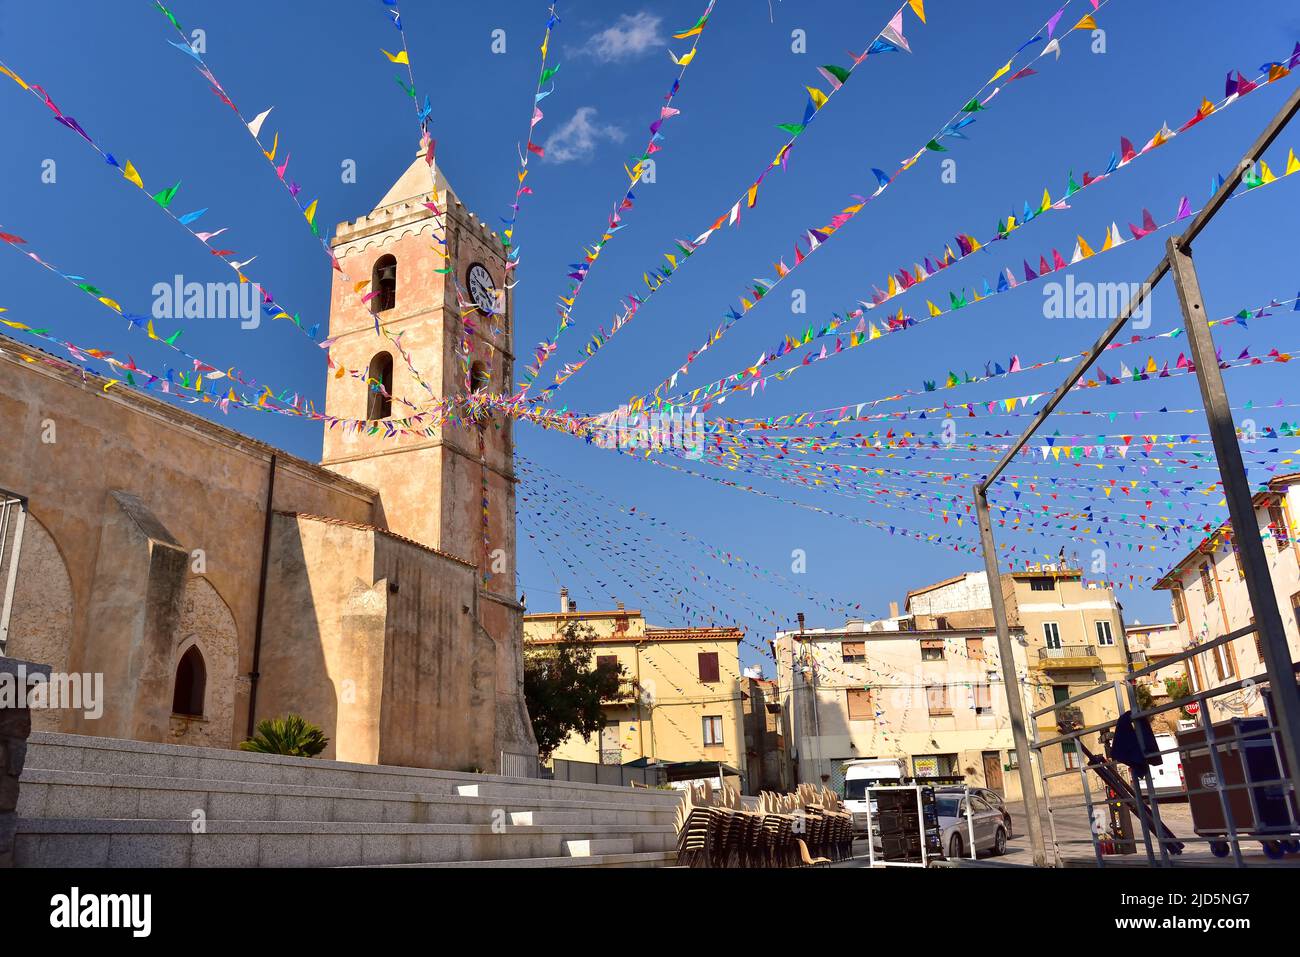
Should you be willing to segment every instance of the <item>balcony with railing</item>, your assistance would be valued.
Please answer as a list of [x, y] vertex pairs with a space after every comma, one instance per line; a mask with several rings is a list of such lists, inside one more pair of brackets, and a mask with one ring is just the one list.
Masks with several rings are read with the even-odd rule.
[[1091, 668], [1100, 667], [1102, 663], [1095, 645], [1065, 645], [1053, 647], [1049, 646], [1039, 649], [1036, 666], [1041, 669]]

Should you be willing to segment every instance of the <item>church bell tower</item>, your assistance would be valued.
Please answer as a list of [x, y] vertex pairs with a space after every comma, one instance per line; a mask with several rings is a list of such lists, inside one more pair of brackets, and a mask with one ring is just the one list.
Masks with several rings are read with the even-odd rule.
[[472, 390], [509, 395], [513, 381], [511, 298], [506, 290], [506, 251], [498, 236], [463, 206], [426, 153], [421, 152], [369, 214], [338, 225], [331, 244], [341, 269], [333, 271], [329, 327], [333, 363], [326, 392], [323, 465], [378, 490], [380, 501], [376, 525], [477, 566], [477, 586], [461, 603], [483, 635], [495, 643], [495, 753], [532, 761], [537, 749], [523, 702], [522, 655], [522, 610], [515, 597], [516, 539], [512, 419], [497, 412], [470, 418], [459, 399]]
[[[369, 215], [338, 225], [332, 245], [342, 270], [334, 272], [329, 325], [333, 363], [326, 394], [326, 414], [340, 421], [326, 423], [322, 464], [380, 491], [385, 528], [478, 565], [487, 590], [513, 599], [515, 560], [513, 439], [511, 418], [496, 413], [473, 421], [455, 399], [474, 389], [509, 395], [513, 381], [510, 294], [503, 294], [504, 315], [491, 315], [496, 290], [506, 289], [506, 252], [499, 238], [461, 204], [438, 170], [422, 151]], [[441, 412], [446, 401], [452, 400], [452, 415], [444, 421]], [[367, 370], [366, 381], [345, 370]]]

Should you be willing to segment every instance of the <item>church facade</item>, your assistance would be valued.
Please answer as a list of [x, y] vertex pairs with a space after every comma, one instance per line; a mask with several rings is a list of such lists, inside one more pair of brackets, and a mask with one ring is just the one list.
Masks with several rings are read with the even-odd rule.
[[[512, 381], [511, 312], [464, 317], [452, 278], [473, 294], [506, 287], [505, 249], [438, 177], [436, 204], [445, 217], [446, 258], [433, 237], [445, 231], [426, 204], [435, 168], [419, 155], [370, 215], [337, 226], [329, 331], [336, 365], [368, 371], [378, 390], [349, 375], [328, 378], [325, 415], [344, 421], [327, 426], [320, 464], [297, 458], [143, 392], [118, 388], [24, 344], [0, 336], [0, 487], [27, 500], [4, 655], [52, 665], [54, 672], [103, 675], [102, 714], [66, 709], [32, 712], [37, 729], [229, 748], [248, 736], [256, 721], [293, 712], [320, 726], [331, 740], [326, 758], [453, 770], [524, 771], [536, 755], [522, 688], [522, 608], [515, 599], [515, 488], [512, 423], [502, 416], [427, 418], [404, 434], [391, 423], [472, 389], [509, 390]], [[371, 280], [369, 309], [356, 288], [358, 277]], [[16, 557], [0, 548], [0, 583]], [[373, 310], [388, 335], [377, 337]]]

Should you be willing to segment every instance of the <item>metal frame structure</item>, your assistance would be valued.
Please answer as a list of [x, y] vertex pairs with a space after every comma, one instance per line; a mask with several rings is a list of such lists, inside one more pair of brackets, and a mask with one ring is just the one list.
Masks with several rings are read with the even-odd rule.
[[[1073, 370], [989, 474], [974, 486], [974, 496], [1007, 696], [1035, 866], [1046, 866], [1046, 852], [1022, 704], [1010, 690], [1018, 686], [987, 496], [994, 483], [1167, 274], [1173, 274], [1233, 528], [1254, 530], [1255, 516], [1251, 493], [1193, 262], [1191, 246], [1300, 109], [1300, 92], [1298, 88], [1257, 138], [1230, 175], [1180, 236], [1169, 240], [1165, 254], [1122, 311]], [[1280, 612], [1275, 599], [1262, 540], [1254, 534], [1236, 535], [1248, 591], [1257, 622], [1292, 792], [1300, 795], [1300, 701]]]
[[[870, 867], [918, 867], [924, 869], [929, 866], [924, 809], [921, 792], [924, 785], [892, 785], [875, 787], [868, 786], [864, 790], [864, 797], [867, 810], [867, 831], [868, 859]], [[921, 863], [883, 860], [877, 862], [874, 848], [875, 838], [871, 808], [871, 792], [913, 790], [916, 794], [921, 853]], [[966, 807], [967, 830], [969, 843], [969, 856], [972, 861], [977, 859], [976, 843], [970, 801], [970, 787], [964, 787], [962, 791], [963, 801]], [[946, 851], [941, 846], [941, 855], [946, 855]]]
[[[1168, 835], [1148, 766], [1141, 775], [1131, 775], [1133, 794], [1109, 799], [1125, 805], [1138, 821], [1147, 866], [1177, 867], [1185, 845], [1220, 845], [1237, 867], [1247, 866], [1241, 850], [1241, 840], [1300, 840], [1300, 820], [1293, 800], [1284, 801], [1287, 822], [1261, 825], [1260, 794], [1268, 791], [1285, 793], [1291, 781], [1282, 776], [1230, 785], [1224, 758], [1240, 762], [1242, 747], [1253, 739], [1270, 739], [1277, 768], [1284, 767], [1277, 733], [1280, 729], [1275, 710], [1265, 708], [1266, 726], [1246, 733], [1216, 731], [1208, 703], [1269, 681], [1267, 674], [1242, 679], [1207, 691], [1193, 691], [1184, 697], [1142, 710], [1138, 703], [1137, 680], [1256, 633], [1255, 627], [1247, 626], [1126, 675], [1124, 679], [1098, 686], [1033, 712], [1035, 739], [1032, 746], [1040, 755], [1040, 773], [1055, 865], [1079, 862], [1062, 854], [1062, 848], [1090, 843], [1097, 867], [1107, 867], [1091, 784], [1102, 769], [1118, 772], [1121, 766], [1111, 759], [1098, 755], [1095, 763], [1083, 761], [1083, 739], [1113, 730], [1120, 715], [1127, 711], [1136, 719], [1150, 718], [1195, 704], [1204, 742], [1203, 750], [1210, 762], [1215, 780], [1213, 788], [1188, 781], [1184, 794], [1188, 800], [1195, 795], [1215, 795], [1225, 824], [1221, 832]], [[1058, 735], [1038, 740], [1037, 719], [1091, 698], [1114, 692], [1118, 717], [1086, 727], [1058, 728]], [[1080, 755], [1080, 767], [1049, 772], [1042, 768], [1041, 751], [1071, 741]], [[1088, 840], [1063, 838], [1058, 834], [1057, 815], [1073, 810], [1086, 810], [1091, 832]], [[1052, 803], [1049, 781], [1078, 774], [1082, 801]], [[1231, 797], [1236, 792], [1243, 792], [1255, 826], [1249, 829], [1235, 819]], [[1189, 853], [1188, 866], [1204, 865], [1205, 860]], [[1195, 830], [1196, 816], [1194, 809], [1190, 817]], [[1182, 760], [1185, 749], [1181, 747], [1177, 753]], [[1300, 666], [1291, 665], [1293, 675]]]
[[[0, 657], [5, 655], [14, 594], [16, 589], [17, 574], [28, 505], [26, 497], [0, 489], [0, 569], [8, 568], [3, 583], [3, 591], [0, 595]], [[10, 535], [11, 523], [13, 527], [12, 539]]]

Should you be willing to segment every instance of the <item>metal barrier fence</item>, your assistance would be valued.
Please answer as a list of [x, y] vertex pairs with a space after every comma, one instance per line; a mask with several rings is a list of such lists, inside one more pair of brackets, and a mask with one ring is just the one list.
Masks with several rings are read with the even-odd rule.
[[[1233, 681], [1145, 709], [1139, 708], [1138, 680], [1255, 633], [1253, 624], [1125, 675], [1124, 679], [1101, 685], [1031, 713], [1030, 724], [1050, 836], [1049, 849], [1057, 867], [1085, 863], [1100, 866], [1205, 866], [1229, 857], [1236, 867], [1283, 864], [1300, 866], [1300, 812], [1281, 743], [1266, 674]], [[1196, 715], [1181, 722], [1173, 751], [1155, 741], [1155, 750], [1144, 744], [1140, 752], [1149, 761], [1138, 771], [1112, 756], [1112, 744], [1121, 719], [1136, 723], [1173, 712]], [[1178, 756], [1179, 787], [1157, 789], [1150, 760], [1162, 766], [1173, 753]], [[1053, 801], [1051, 782], [1076, 774], [1080, 782], [1079, 802]], [[1047, 754], [1068, 744], [1078, 756], [1078, 767], [1048, 770]], [[1237, 702], [1224, 706], [1224, 700], [1257, 688], [1259, 714], [1236, 716], [1234, 712], [1249, 710]], [[1086, 725], [1076, 716], [1108, 707], [1113, 694], [1117, 717]], [[1057, 734], [1040, 739], [1039, 719], [1049, 715], [1057, 719]], [[1234, 717], [1215, 722], [1212, 705]], [[1243, 842], [1257, 842], [1260, 849], [1243, 848]]]
[[0, 656], [5, 655], [17, 577], [18, 565], [27, 511], [27, 501], [24, 497], [0, 489], [0, 590]]
[[551, 768], [541, 768], [543, 776], [559, 781], [618, 786], [626, 786], [634, 783], [647, 787], [657, 787], [666, 782], [666, 773], [660, 768], [639, 768], [622, 765], [608, 765], [559, 759], [553, 759]]
[[536, 754], [526, 754], [514, 753], [502, 750], [500, 754], [499, 774], [510, 777], [525, 778], [536, 778], [541, 776]]

